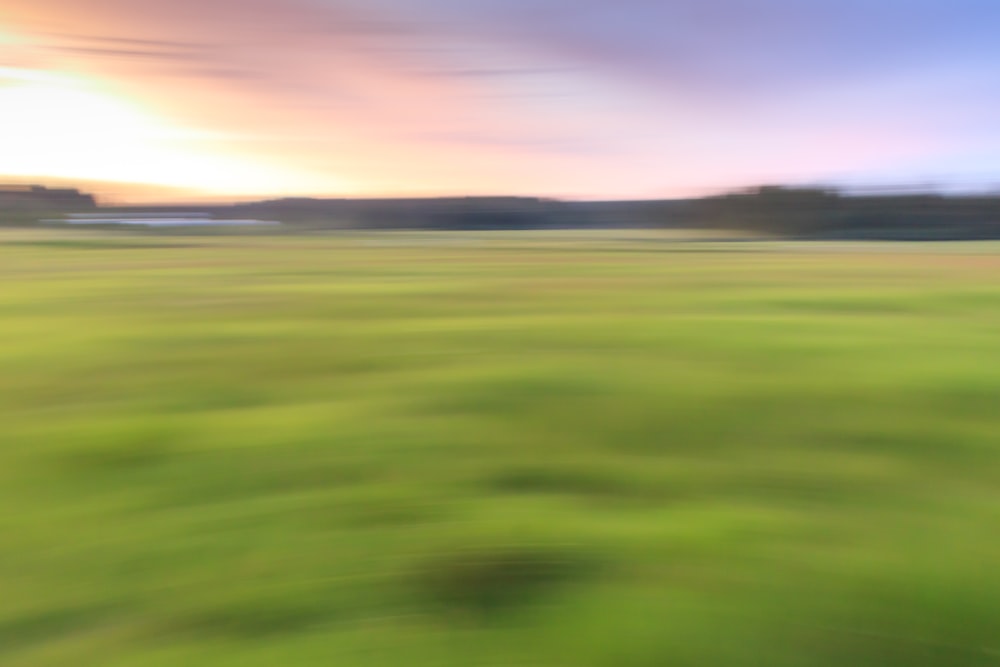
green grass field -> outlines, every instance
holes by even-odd
[[[650,233],[386,234],[302,237],[112,235],[10,230],[0,233],[0,660],[3,667],[516,667],[971,667],[1000,662],[1000,244],[822,244],[694,242]]]

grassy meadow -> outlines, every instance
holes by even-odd
[[[3,667],[898,667],[980,667],[1000,662],[1000,244],[876,244],[693,241],[650,232],[402,233],[313,236],[189,236],[5,230],[0,235],[0,658]]]

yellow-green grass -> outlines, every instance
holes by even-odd
[[[1000,663],[1000,248],[995,244],[811,244],[699,241],[655,233],[359,234],[332,236],[169,236],[4,230],[0,237],[0,660],[5,667],[275,667],[279,666],[782,667],[986,666]]]

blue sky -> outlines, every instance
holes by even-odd
[[[156,137],[146,154],[129,144],[128,160],[167,167],[139,170],[145,182],[191,187],[184,174],[212,174],[241,163],[248,191],[273,189],[319,194],[384,194],[503,193],[585,197],[681,196],[767,182],[967,183],[984,187],[1000,180],[1000,3],[981,0],[218,0],[11,0],[0,14],[0,67],[6,68],[9,88],[40,74],[139,109]],[[0,152],[0,174],[45,176],[46,163]],[[54,149],[49,174],[70,178],[83,168],[69,169]],[[205,178],[204,190],[235,193],[234,180]],[[114,129],[94,125],[115,146]],[[51,133],[57,118],[34,131]],[[30,150],[22,131],[18,151]]]

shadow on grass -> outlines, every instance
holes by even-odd
[[[568,585],[582,581],[594,575],[598,568],[597,559],[572,551],[538,547],[500,547],[448,554],[426,562],[416,573],[417,588],[422,598],[438,610],[464,613],[480,617],[485,617],[530,606],[542,601]]]

